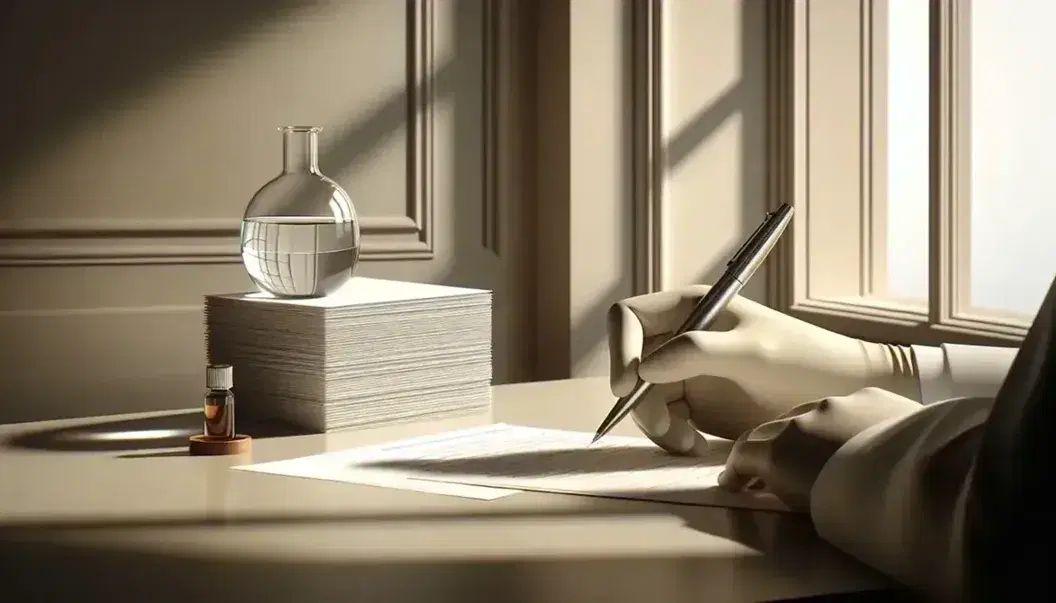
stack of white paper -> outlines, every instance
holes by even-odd
[[[321,299],[280,299],[263,292],[206,296],[205,305],[207,351],[210,364],[233,364],[237,409],[254,417],[277,418],[314,431],[390,423],[406,419],[441,416],[488,409],[491,401],[492,353],[491,343],[492,299],[491,291],[355,277],[341,290]]]

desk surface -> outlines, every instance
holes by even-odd
[[[72,600],[71,595],[99,594],[121,601],[215,601],[231,595],[242,601],[325,601],[565,603],[588,601],[627,603],[760,601],[884,588],[889,583],[817,539],[806,516],[530,493],[490,502],[229,470],[232,464],[278,460],[495,421],[590,431],[612,402],[603,379],[496,386],[492,416],[473,416],[322,435],[257,436],[250,458],[190,457],[183,452],[187,435],[201,429],[198,410],[0,426],[0,573],[7,593],[32,587],[39,600]],[[629,420],[613,433],[638,435]]]

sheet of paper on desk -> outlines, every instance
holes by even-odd
[[[730,493],[717,487],[717,477],[725,463],[726,450],[717,450],[714,458],[707,459],[678,457],[666,454],[646,438],[610,436],[591,446],[592,434],[501,424],[449,433],[433,442],[422,441],[400,449],[400,458],[363,458],[359,467],[395,471],[402,476],[425,481],[468,484],[512,489],[655,501],[694,505],[776,510],[788,510],[772,496],[752,493]]]
[[[417,471],[400,469],[398,464],[437,456],[435,450],[458,449],[463,436],[461,430],[437,435],[410,439],[378,445],[325,453],[286,460],[233,467],[239,470],[292,477],[307,478],[405,490],[482,500],[494,500],[519,493],[515,490],[452,482],[416,480]],[[387,468],[386,463],[394,465]]]

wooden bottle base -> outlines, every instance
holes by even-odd
[[[245,454],[251,450],[251,436],[238,434],[234,438],[230,439],[198,435],[190,436],[189,453],[196,456],[229,455]]]

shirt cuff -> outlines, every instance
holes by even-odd
[[[947,354],[944,346],[937,347],[918,345],[911,346],[917,368],[919,391],[919,398],[922,404],[928,404],[952,398],[952,389]]]

